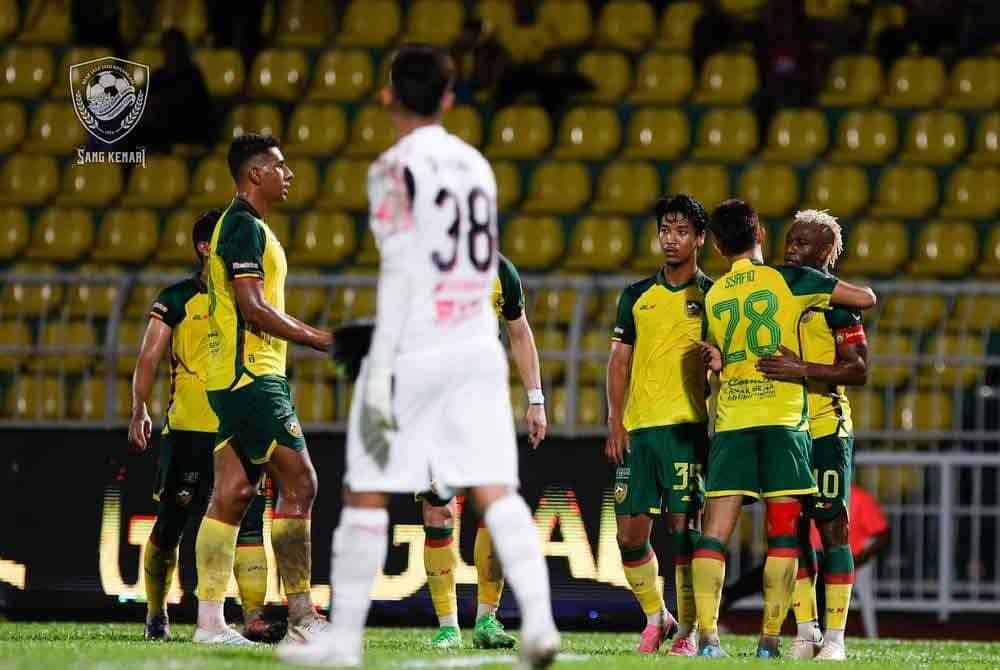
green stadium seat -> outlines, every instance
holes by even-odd
[[[969,163],[978,165],[985,164],[1000,164],[1000,113],[990,113],[980,118],[976,132],[975,147],[969,158]]]
[[[1000,102],[1000,58],[967,58],[960,61],[951,71],[949,90],[944,99],[945,106],[950,108],[983,110],[996,108]]]
[[[677,104],[687,99],[693,89],[694,81],[693,67],[690,58],[685,54],[650,51],[644,54],[638,62],[633,91],[629,97],[630,101],[637,104],[651,104],[666,105]]]
[[[366,157],[373,158],[389,148],[395,141],[395,132],[387,112],[383,108],[369,105],[359,109],[352,122],[349,142],[345,150],[345,155],[353,157]]]
[[[313,212],[303,214],[296,227],[295,236],[290,255],[296,263],[326,267],[339,265],[356,252],[355,232],[356,228],[353,220],[345,214],[333,212]]]
[[[850,226],[846,240],[843,260],[839,263],[838,271],[844,275],[885,276],[894,276],[909,257],[909,239],[907,226],[898,221],[882,221],[864,220]]]
[[[889,107],[932,107],[941,97],[945,90],[946,77],[942,62],[936,58],[925,56],[904,56],[895,62],[889,74],[886,92],[880,99],[882,105]]]
[[[302,98],[308,78],[308,66],[304,52],[294,49],[266,49],[257,55],[251,68],[247,91],[248,97],[291,102]]]
[[[906,362],[895,361],[890,363],[878,359],[882,357],[902,357],[915,355],[915,348],[913,338],[907,334],[887,331],[880,322],[880,327],[870,334],[869,343],[871,356],[874,361],[869,374],[870,385],[881,388],[897,388],[908,382],[913,373],[913,364]]]
[[[32,259],[62,262],[69,262],[79,259],[92,247],[94,239],[94,228],[91,212],[85,209],[52,207],[43,210],[33,229],[32,239],[27,252],[27,257]]]
[[[464,19],[464,7],[458,0],[416,0],[411,3],[407,19],[406,31],[401,41],[403,42],[428,44],[440,47],[448,47],[459,36]]]
[[[0,261],[8,261],[18,257],[27,245],[30,238],[30,230],[27,213],[23,208],[15,206],[1,206],[0,211]]]
[[[798,179],[793,169],[786,165],[759,163],[755,163],[747,166],[740,176],[738,192],[740,198],[752,203],[760,216],[767,218],[782,217],[789,213],[799,201]]]
[[[993,218],[1000,209],[1000,170],[993,167],[978,167],[962,166],[953,171],[949,177],[946,189],[945,201],[941,209],[941,215],[948,218],[962,218],[985,219]]]
[[[448,131],[474,147],[482,146],[483,136],[482,121],[478,111],[475,107],[468,105],[460,105],[454,107],[443,115],[442,124]]]
[[[732,162],[746,160],[756,149],[759,141],[757,119],[749,109],[712,109],[700,118],[697,134],[699,138],[692,154],[693,158],[701,160]]]
[[[334,8],[332,4],[307,0],[286,0],[278,5],[279,9],[275,34],[275,41],[279,46],[316,48],[326,44],[330,35],[334,32]]]
[[[345,46],[376,48],[384,47],[399,34],[401,27],[400,7],[395,0],[352,0],[343,15],[341,32],[337,41],[338,45]]]
[[[693,98],[695,103],[703,105],[745,105],[759,87],[759,81],[756,64],[750,55],[739,52],[720,52],[712,55],[706,60],[701,70],[699,87]]]
[[[869,196],[868,180],[864,172],[855,166],[825,164],[818,167],[811,173],[808,179],[804,201],[800,208],[827,209],[837,217],[849,218],[857,214],[868,204]]]
[[[569,252],[565,264],[568,269],[592,271],[611,271],[622,268],[632,255],[633,248],[632,229],[630,224],[626,219],[619,217],[607,217],[585,216],[576,223],[571,234]]]
[[[936,176],[929,168],[921,166],[892,166],[883,171],[878,183],[876,201],[871,210],[872,216],[879,218],[923,218],[938,202],[938,189]]]
[[[937,165],[953,164],[966,150],[966,132],[964,120],[957,113],[949,111],[920,112],[912,118],[907,128],[905,146],[901,158],[902,162]]]
[[[322,209],[345,210],[355,212],[362,212],[368,210],[367,193],[367,179],[368,161],[342,158],[331,162],[327,168],[324,181],[323,191],[317,204]]]
[[[515,216],[503,226],[502,250],[520,270],[538,271],[550,269],[564,253],[565,245],[563,227],[556,218],[549,216]]]
[[[143,207],[166,208],[175,205],[188,191],[188,176],[186,163],[182,159],[172,156],[147,156],[146,168],[132,171],[128,187],[121,204],[127,207]]]
[[[598,181],[597,196],[591,210],[596,213],[603,213],[636,215],[648,213],[660,190],[660,177],[651,163],[637,161],[620,161],[607,164]]]
[[[827,150],[829,132],[826,116],[817,110],[803,109],[782,109],[777,112],[769,124],[767,145],[759,155],[763,160],[789,162],[811,162]]]
[[[883,110],[870,111],[850,111],[840,118],[836,135],[836,145],[829,157],[830,161],[856,163],[883,163],[898,150],[898,133],[896,121],[893,115]]]
[[[28,358],[32,344],[31,334],[27,324],[24,320],[6,320],[0,322],[0,339],[6,347],[18,347],[21,353],[15,352],[0,354],[0,372],[9,373],[19,369],[24,361]]]
[[[239,95],[244,90],[245,78],[245,70],[242,57],[236,49],[200,49],[195,52],[195,61],[202,71],[209,93],[214,97],[226,98]]]
[[[631,71],[629,62],[623,53],[612,51],[591,51],[585,53],[577,63],[577,70],[592,81],[596,87],[594,91],[585,97],[589,100],[601,103],[615,103],[623,98],[631,83]],[[553,6],[558,6],[557,2],[549,4]]]
[[[690,144],[690,130],[687,115],[679,109],[668,109],[641,108],[632,115],[629,124],[625,149],[623,153],[624,158],[670,160],[678,158],[686,151]]]
[[[144,40],[147,44],[159,44],[164,31],[170,28],[177,28],[184,32],[191,43],[198,43],[200,38],[206,32],[207,20],[203,0],[162,0],[154,5],[153,16],[150,23],[150,29],[145,33]]]
[[[347,139],[347,125],[342,108],[336,105],[323,105],[304,103],[295,108],[288,125],[282,148],[286,156],[310,156],[323,157],[335,154]]]
[[[959,221],[934,221],[923,226],[916,240],[913,257],[908,269],[909,274],[917,276],[935,276],[960,277],[965,275],[979,256],[977,234],[975,228],[967,222]]]
[[[370,54],[360,49],[335,49],[324,52],[319,59],[314,71],[313,81],[308,94],[310,98],[324,101],[355,102],[363,98],[372,88],[374,80],[374,72]]]
[[[531,178],[528,197],[522,207],[522,212],[539,214],[560,214],[578,211],[590,198],[591,189],[589,173],[584,165],[578,162],[563,162],[553,161],[540,164],[533,173]]]
[[[490,133],[490,141],[485,152],[491,158],[535,158],[545,152],[552,142],[552,131],[548,115],[542,108],[535,106],[511,106],[499,111],[493,120]]]
[[[0,80],[0,99],[14,98],[29,99],[39,99],[52,84],[54,74],[51,53],[47,47],[10,45],[4,50],[0,63],[0,70],[5,74]]]
[[[694,25],[703,12],[702,3],[690,0],[679,0],[668,5],[662,15],[659,33],[655,46],[660,49],[686,51],[691,49]]]
[[[859,107],[872,104],[883,91],[883,75],[880,63],[874,56],[863,54],[851,54],[836,58],[828,71],[826,86],[819,96],[819,104],[826,107]]]
[[[58,169],[55,160],[49,156],[35,156],[23,154],[14,154],[8,156],[0,172],[0,205],[13,204],[32,206],[42,205],[52,197],[58,187]]]
[[[129,263],[140,263],[149,258],[156,249],[159,239],[159,223],[152,211],[141,209],[113,209],[105,213],[98,230],[97,243],[93,252],[93,259]]]
[[[554,153],[555,157],[565,159],[577,159],[602,160],[607,158],[618,149],[621,142],[621,132],[618,115],[614,109],[599,107],[579,107],[571,110],[564,118],[560,127],[558,144]]]
[[[632,51],[641,51],[653,36],[656,28],[656,21],[651,7],[648,3],[625,0],[612,0],[601,7],[595,37],[597,45],[602,47]]]
[[[711,165],[687,163],[680,165],[669,174],[667,192],[674,193],[685,193],[690,195],[710,207],[730,197],[731,193],[728,176],[725,169],[719,165]]]
[[[110,163],[96,163],[83,166],[71,164],[66,167],[63,173],[62,187],[56,199],[57,204],[67,206],[79,206],[99,208],[106,207],[121,194],[123,183],[121,165]]]

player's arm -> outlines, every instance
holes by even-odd
[[[633,353],[633,346],[617,340],[612,342],[606,374],[606,384],[608,408],[608,436],[606,441],[605,454],[609,461],[617,465],[623,463],[623,453],[629,449],[629,437],[623,423],[625,406]]]
[[[869,287],[858,286],[842,280],[838,280],[831,293],[830,300],[832,304],[854,309],[865,310],[873,308],[876,304],[877,298],[873,290]]]
[[[132,414],[129,425],[128,438],[133,447],[141,451],[147,448],[152,429],[152,424],[147,407],[155,380],[157,369],[170,344],[172,329],[161,317],[151,317],[144,334],[132,380]]]
[[[327,351],[332,343],[331,333],[313,327],[293,317],[273,308],[266,300],[263,294],[263,279],[258,276],[236,276],[232,282],[237,305],[244,320],[255,330],[267,333],[273,336],[321,351]]]
[[[522,381],[523,387],[528,391],[529,403],[526,418],[531,446],[535,449],[546,435],[547,423],[541,382],[539,356],[533,332],[525,314],[516,319],[507,321],[512,356]]]
[[[840,322],[835,324],[831,324],[836,342],[836,361],[832,364],[826,364],[804,361],[794,352],[782,345],[780,347],[781,355],[761,358],[756,368],[769,379],[784,381],[818,381],[840,386],[863,386],[867,384],[869,372],[869,354],[864,328],[859,315],[841,310],[833,310]]]

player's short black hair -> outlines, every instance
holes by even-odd
[[[222,215],[222,210],[217,208],[204,211],[200,214],[195,221],[192,231],[192,243],[197,254],[197,245],[202,242],[210,242],[217,222]]]
[[[390,69],[389,82],[395,98],[400,105],[411,113],[424,117],[434,117],[440,112],[442,98],[453,84],[455,69],[451,58],[447,53],[432,46],[420,44],[406,44],[399,49],[393,58]]]
[[[238,181],[243,168],[248,161],[259,154],[267,153],[270,148],[280,147],[280,142],[276,137],[255,133],[245,133],[233,139],[228,150],[227,161],[229,169],[234,181]]]
[[[675,194],[659,198],[654,205],[654,214],[658,226],[667,214],[679,214],[688,220],[698,234],[704,233],[708,226],[708,215],[702,204],[696,199],[686,194]]]
[[[744,253],[752,249],[756,243],[759,221],[756,211],[745,201],[737,199],[730,199],[724,201],[715,208],[710,218],[709,225],[709,230],[714,237],[722,253],[730,256]]]

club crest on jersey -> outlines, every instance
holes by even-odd
[[[813,319],[815,313],[811,311],[807,311],[802,315],[801,319],[801,323],[807,323]]]
[[[300,426],[298,422],[294,417],[285,422],[284,426],[287,432],[294,437],[301,438],[303,434]]]
[[[176,503],[180,506],[184,507],[190,504],[193,498],[193,491],[187,488],[183,488],[177,492],[175,497]]]
[[[687,300],[685,306],[686,315],[690,318],[701,316],[703,308],[702,304],[696,301],[692,300]]]
[[[616,482],[614,489],[614,498],[616,503],[620,504],[624,502],[628,494],[628,485],[621,482]]]

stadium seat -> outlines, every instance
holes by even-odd
[[[286,0],[279,5],[275,35],[276,44],[287,47],[303,47],[314,48],[324,46],[334,29],[334,8],[332,4],[307,0]]]
[[[323,191],[317,204],[321,209],[345,210],[356,212],[368,211],[367,192],[367,179],[368,161],[342,158],[331,162],[327,168],[324,181]]]
[[[558,220],[550,216],[516,216],[503,226],[501,249],[520,270],[527,271],[537,271],[550,269],[563,254],[565,248],[564,231]]]
[[[685,193],[690,195],[710,207],[730,197],[731,193],[727,171],[721,166],[686,163],[680,165],[669,174],[667,192],[674,193]]]
[[[521,200],[520,172],[516,163],[508,161],[497,161],[492,164],[498,188],[498,208],[500,212],[505,212]]]
[[[598,387],[589,385],[578,387],[576,422],[578,425],[589,426],[603,426],[606,420],[604,395]]]
[[[905,146],[900,158],[903,162],[938,165],[953,164],[966,150],[966,132],[964,120],[956,113],[948,111],[920,112],[910,120],[906,133]]]
[[[913,374],[914,363],[903,360],[895,360],[891,362],[879,360],[884,357],[904,357],[914,355],[915,351],[913,337],[903,333],[889,332],[880,321],[879,327],[869,334],[870,353],[873,360],[869,374],[869,381],[872,386],[883,388],[898,388],[907,382]]]
[[[758,18],[761,11],[767,3],[767,0],[720,0],[719,5],[724,12],[740,19],[747,20],[752,20]]]
[[[383,108],[375,106],[365,106],[358,110],[352,122],[349,142],[345,150],[345,155],[353,157],[375,157],[390,147],[395,141],[395,132],[387,112]]]
[[[367,269],[378,264],[380,260],[379,252],[376,245],[372,231],[369,226],[364,226],[361,234],[362,236],[357,255],[355,258],[355,265]]]
[[[926,331],[937,325],[945,315],[946,309],[944,298],[936,295],[916,294],[893,294],[886,299],[879,315],[878,327],[883,331],[902,330],[910,332],[917,332]]]
[[[591,80],[595,85],[595,90],[584,97],[589,100],[602,103],[617,103],[623,98],[631,83],[631,73],[629,61],[622,52],[606,51],[591,51],[585,53],[577,63],[577,70]]]
[[[30,368],[53,372],[57,371],[73,374],[79,373],[88,368],[97,353],[97,341],[95,332],[91,322],[84,320],[52,320],[44,323],[40,329],[37,342],[39,349],[37,349],[29,364]]]
[[[648,214],[654,201],[660,193],[660,177],[651,163],[636,161],[619,161],[607,164],[598,180],[597,197],[591,208],[594,213],[604,213],[634,215]]]
[[[659,34],[655,46],[660,49],[686,51],[691,49],[694,26],[703,11],[701,3],[689,0],[681,0],[669,4],[662,15]]]
[[[334,323],[374,316],[376,303],[376,291],[374,286],[363,286],[355,287],[345,286],[334,288],[331,293],[328,315],[329,320]]]
[[[12,206],[0,207],[0,261],[8,261],[18,257],[27,244],[30,238],[30,230],[27,213],[23,208]]]
[[[579,370],[579,380],[588,384],[602,384],[605,380],[605,371],[610,348],[608,331],[604,328],[593,328],[585,332],[581,340],[581,353],[588,357],[581,360]]]
[[[789,162],[811,162],[827,150],[829,132],[826,116],[818,110],[806,109],[783,109],[778,111],[769,124],[767,145],[759,155],[763,160]]]
[[[326,157],[337,153],[347,136],[347,126],[342,107],[335,105],[320,105],[305,103],[296,107],[289,121],[282,148],[286,156],[307,156]]]
[[[631,269],[645,273],[653,273],[663,265],[664,259],[663,252],[659,241],[658,228],[658,221],[650,220],[642,226],[635,253],[630,264]],[[608,336],[605,332],[605,342]]]
[[[70,262],[78,259],[92,247],[94,239],[94,228],[91,211],[79,208],[64,208],[53,207],[44,209],[34,226],[32,238],[27,251],[27,258],[61,262]]]
[[[799,201],[799,189],[797,176],[794,170],[787,165],[755,163],[747,166],[740,176],[738,189],[739,197],[753,203],[760,217],[771,218],[785,216]]]
[[[633,249],[632,228],[627,219],[620,217],[607,217],[585,216],[574,225],[570,239],[569,252],[564,267],[576,270],[599,271],[612,271],[625,266],[632,254]]]
[[[82,68],[75,70],[70,69],[72,65],[83,63],[101,58],[113,56],[112,50],[104,47],[84,47],[74,46],[67,49],[63,54],[58,68],[53,74],[52,86],[49,92],[50,97],[69,100],[71,96],[71,84],[74,91],[80,83],[79,78],[86,70]],[[145,68],[132,68],[132,74],[139,70],[145,78]],[[77,122],[77,126],[83,127]]]
[[[996,58],[968,58],[960,61],[951,72],[949,90],[944,100],[945,107],[960,109],[995,109],[1000,103],[1000,61]]]
[[[53,79],[53,64],[50,50],[46,47],[10,45],[3,52],[0,69],[5,74],[0,80],[0,99],[13,98],[38,99],[51,87]]]
[[[864,220],[850,226],[846,240],[843,260],[838,264],[838,271],[849,276],[857,275],[872,276],[893,276],[909,257],[908,227],[898,221],[880,221]]]
[[[531,315],[532,322],[539,331],[556,325],[566,326],[572,321],[583,294],[577,289],[571,286],[560,288],[550,286],[526,291],[526,312]],[[584,305],[582,305],[584,318],[588,319],[596,316],[600,302],[599,295],[595,292],[591,292]]]
[[[924,56],[904,56],[895,62],[889,74],[886,93],[880,98],[881,104],[890,107],[928,107],[937,102],[945,91],[946,78],[942,62],[936,58]]]
[[[149,275],[158,274],[161,268],[157,266],[147,266],[140,277],[141,281],[137,282],[133,287],[126,302],[125,319],[139,320],[144,324],[153,303],[157,298],[160,291],[163,287],[163,283],[158,281],[150,281]]]
[[[682,110],[673,109],[641,108],[632,115],[629,123],[626,146],[623,154],[624,158],[670,160],[678,158],[690,145],[690,129],[687,116]]]
[[[25,22],[18,37],[19,42],[27,44],[41,44],[62,45],[70,41],[71,37],[70,14],[69,2],[56,0],[43,1],[31,3],[30,10],[26,11],[23,18]]]
[[[183,31],[192,43],[197,43],[206,30],[207,23],[203,0],[163,0],[154,4],[153,16],[150,22],[149,30],[145,33],[144,40],[147,44],[160,44],[162,33],[169,28],[177,28]]]
[[[808,18],[827,21],[837,21],[845,19],[848,17],[851,5],[851,0],[805,0],[804,10]]]
[[[640,51],[652,39],[656,26],[655,16],[649,4],[632,0],[611,0],[601,8],[596,30],[596,41],[598,46],[631,51]]]
[[[161,238],[157,246],[155,260],[164,263],[189,263],[194,261],[194,250],[191,236],[194,222],[200,213],[198,210],[177,209],[171,212],[166,220]]]
[[[266,223],[281,245],[287,249],[290,247],[292,241],[290,217],[287,213],[279,211],[272,211],[266,218]]]
[[[320,379],[303,379],[297,376],[294,385],[294,401],[296,413],[301,421],[306,423],[315,422],[327,422],[335,420],[336,416],[333,390],[327,381]]]
[[[548,327],[546,328],[536,328],[535,333],[536,345],[540,355],[541,376],[545,387],[552,388],[555,382],[563,378],[566,370],[566,361],[551,357],[549,353],[561,353],[567,349],[567,340],[566,333],[558,327]]]
[[[0,204],[14,204],[34,206],[42,205],[53,195],[58,187],[59,176],[56,161],[51,157],[20,154],[8,155],[0,174]]]
[[[114,209],[106,212],[101,222],[93,255],[95,259],[128,263],[138,263],[146,260],[157,247],[159,235],[159,223],[153,212],[143,209]]]
[[[908,432],[918,432],[951,430],[955,425],[952,400],[948,395],[942,392],[928,391],[911,391],[895,396],[894,421],[894,426],[896,430]]]
[[[684,54],[666,53],[652,51],[644,54],[639,61],[633,90],[629,97],[630,101],[637,104],[659,104],[668,105],[680,103],[686,99],[693,89],[694,81],[693,69],[690,58]]]
[[[333,212],[318,212],[312,211],[303,215],[296,226],[295,235],[291,251],[291,256],[296,264],[313,265],[327,267],[339,265],[355,252],[356,245],[355,236],[356,227],[353,220],[345,214]]]
[[[885,411],[883,395],[880,390],[868,388],[851,388],[848,392],[848,399],[851,406],[852,420],[855,431],[880,430],[885,429]]]
[[[871,210],[872,216],[880,218],[922,218],[938,203],[938,188],[935,174],[928,167],[918,166],[892,166],[884,170],[879,178],[876,201]]]
[[[693,100],[696,104],[707,105],[744,105],[758,89],[759,81],[756,64],[749,54],[738,52],[722,52],[711,55],[701,68],[699,88],[695,93]]]
[[[756,149],[759,141],[757,119],[749,109],[713,109],[704,114],[699,121],[697,136],[697,144],[692,154],[694,159],[726,162],[746,160]]]
[[[289,372],[298,380],[305,380],[310,383],[321,380],[335,380],[338,376],[337,368],[329,356],[310,356],[295,357],[289,360]],[[298,381],[294,383],[297,387]]]
[[[247,89],[247,95],[252,98],[287,101],[293,101],[301,98],[307,82],[308,66],[303,51],[292,49],[285,50],[267,49],[258,54],[253,63]]]
[[[833,162],[883,163],[896,152],[898,144],[898,133],[896,121],[893,115],[883,110],[851,111],[842,116],[837,129],[835,147],[828,158]]]
[[[373,88],[374,72],[370,55],[365,51],[358,49],[336,49],[323,52],[316,66],[309,95],[312,99],[342,102],[355,102],[364,97]]]
[[[324,308],[326,303],[327,292],[325,288],[313,286],[304,286],[291,283],[286,290],[285,312],[308,322],[313,322]],[[313,277],[320,277],[319,271],[312,269],[299,268],[296,261],[294,270],[290,278]]]
[[[962,166],[953,171],[948,179],[945,196],[945,200],[940,212],[942,216],[950,218],[961,218],[984,219],[993,218],[1000,209],[1000,170],[993,167],[976,167]]]
[[[991,277],[1000,276],[1000,225],[994,225],[988,234],[984,248],[983,257],[981,262],[978,267],[978,271],[980,275]]]
[[[516,19],[514,6],[506,0],[479,0],[475,5],[475,13],[484,23],[484,29],[489,34],[501,36],[515,29]]]
[[[46,102],[35,108],[28,136],[22,148],[24,152],[31,153],[50,154],[62,156],[71,154],[76,148],[85,144],[87,135],[83,125],[79,121],[72,105],[68,103]]]
[[[154,156],[147,157],[146,168],[132,171],[128,187],[121,204],[127,207],[141,206],[159,208],[173,207],[188,191],[188,177],[186,163],[182,159],[172,156]]]
[[[883,75],[880,63],[874,56],[863,54],[854,54],[838,57],[831,66],[828,72],[825,88],[819,97],[819,104],[825,107],[858,107],[872,104],[883,91]]]
[[[1000,164],[1000,113],[990,113],[980,118],[976,131],[975,148],[969,157],[969,164]]]
[[[128,66],[128,70],[133,78],[137,87],[144,85],[148,75],[163,66],[165,58],[162,47],[157,46],[140,46],[130,51],[128,59],[133,61],[134,65]],[[200,61],[196,51],[195,59],[207,81],[209,75]],[[241,69],[242,74],[242,60],[240,60]],[[106,55],[112,55],[109,50]],[[71,62],[81,62],[79,59]],[[64,64],[68,58],[64,57]]]
[[[73,388],[71,395],[69,407],[69,417],[82,420],[102,421],[106,419],[107,396],[108,386],[103,376],[93,376],[84,379]],[[119,378],[114,381],[116,405],[112,410],[112,417],[119,418],[127,418],[130,412],[131,396],[130,382],[126,379]]]
[[[879,35],[887,28],[904,28],[907,20],[907,12],[903,3],[896,1],[880,2],[875,4],[869,21],[868,30],[869,43],[875,43]]]
[[[937,276],[960,277],[964,275],[978,258],[978,240],[975,228],[967,222],[959,221],[934,221],[922,227],[916,241],[912,260],[908,268],[909,274],[920,276]]]
[[[292,210],[296,211],[304,209],[313,203],[318,195],[320,184],[320,179],[315,161],[310,158],[298,158],[289,161],[288,166],[294,175],[287,199],[277,204],[279,210]]]
[[[454,107],[443,115],[442,123],[449,132],[457,136],[474,147],[481,147],[483,138],[482,121],[478,111],[475,107],[468,105],[460,105]]]
[[[95,318],[106,319],[110,318],[117,305],[117,301],[120,291],[120,285],[114,284],[94,284],[78,282],[67,287],[66,307],[65,314],[72,318],[84,317],[89,320]],[[118,265],[101,264],[88,262],[77,266],[73,271],[83,275],[112,275],[118,277],[122,277],[123,271]]]
[[[716,250],[709,236],[699,256],[699,268],[711,277],[718,277],[726,273],[730,268],[730,262]],[[764,259],[769,258],[765,250]]]
[[[562,48],[579,46],[588,41],[593,30],[593,23],[589,3],[585,0],[544,0],[538,8],[536,24],[540,24],[550,37],[553,47]]]
[[[7,353],[0,354],[0,371],[7,373],[17,370],[25,360],[29,359],[32,342],[31,335],[27,323],[23,320],[6,320],[0,322],[0,342],[3,342],[4,347],[16,348],[20,351],[11,351]]]
[[[218,156],[207,156],[199,162],[191,179],[190,193],[185,203],[186,207],[200,209],[224,206],[232,199],[233,183],[225,158]],[[294,190],[297,185],[294,181],[290,190]]]
[[[385,47],[400,31],[401,24],[400,9],[396,0],[352,0],[344,13],[341,32],[337,40],[339,45],[375,48]]]
[[[226,98],[238,95],[243,91],[245,80],[245,69],[241,54],[236,49],[198,49],[195,54],[195,61],[202,71],[209,93],[214,97]]]
[[[549,118],[544,109],[536,106],[510,106],[499,111],[492,121],[490,140],[485,153],[491,158],[536,158],[547,150],[552,140],[552,132]]]
[[[621,131],[618,116],[614,109],[600,107],[578,107],[573,109],[564,117],[560,127],[558,144],[554,153],[555,157],[566,159],[578,159],[601,160],[605,159],[618,149],[621,142]]]
[[[978,381],[983,382],[986,371],[982,365],[971,364],[967,361],[959,362],[946,359],[950,357],[983,358],[987,355],[986,341],[981,334],[964,333],[960,334],[947,333],[934,336],[926,346],[926,354],[936,358],[931,363],[922,365],[917,379],[918,385],[924,388],[949,387],[967,388]]]
[[[225,120],[217,149],[218,153],[225,154],[232,140],[248,132],[255,132],[268,135],[280,136],[284,128],[281,113],[276,105],[265,103],[240,104],[231,109]]]
[[[835,216],[849,218],[855,215],[868,204],[869,196],[868,179],[864,172],[856,166],[842,166],[826,164],[818,167],[810,174],[807,185],[803,208],[821,209],[829,209]]]
[[[121,166],[113,163],[96,163],[82,166],[68,164],[63,173],[62,186],[56,200],[56,204],[68,206],[80,206],[101,208],[106,207],[121,194],[123,183]]]
[[[52,420],[64,418],[66,408],[65,397],[66,391],[63,379],[56,376],[37,377],[33,375],[20,375],[7,390],[4,412],[9,418],[24,420]]]
[[[949,321],[951,325],[961,330],[970,330],[978,332],[1000,330],[1000,296],[980,295],[962,295],[957,299],[953,314]]]
[[[402,42],[423,43],[441,47],[450,47],[460,33],[464,20],[464,5],[457,0],[417,0],[411,4],[407,18],[406,32]]]
[[[589,173],[583,163],[551,161],[539,164],[532,174],[527,198],[522,207],[522,212],[538,214],[558,214],[578,211],[590,198],[591,189]]]
[[[0,305],[6,318],[13,314],[25,316],[41,316],[47,314],[56,306],[61,304],[64,292],[62,283],[56,282],[37,283],[12,280],[7,281],[0,291]],[[58,273],[56,265],[31,263],[21,261],[7,268],[8,273],[30,275],[42,275]]]
[[[26,131],[26,116],[24,107],[17,101],[0,101],[0,154],[6,154],[11,152],[23,141]]]
[[[17,31],[20,20],[20,16],[18,0],[0,0],[0,40],[8,40]]]

